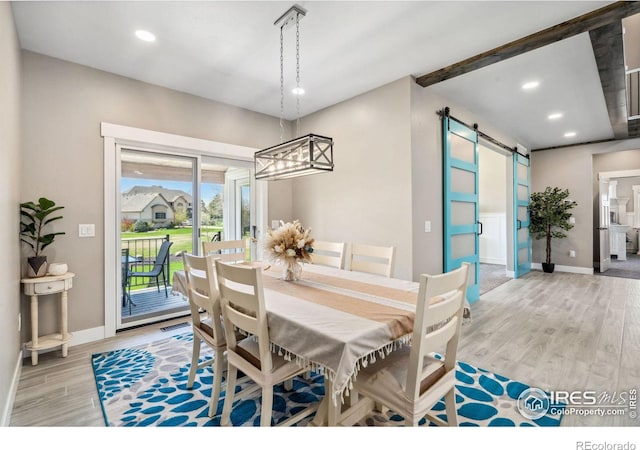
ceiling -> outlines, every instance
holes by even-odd
[[[280,116],[279,29],[274,23],[294,2],[258,1],[137,2],[121,1],[26,2],[12,2],[19,41],[24,49],[275,116]],[[301,84],[307,92],[301,99],[301,117],[408,75],[420,76],[612,3],[600,1],[473,1],[469,2],[401,1],[355,2],[299,1],[307,13],[300,23]],[[523,146],[533,149],[613,138],[613,134],[588,33],[585,33],[428,87],[485,118],[487,122],[515,136]],[[295,100],[290,91],[295,84],[295,28],[285,30],[285,117],[292,120],[296,115]],[[157,35],[156,42],[146,43],[133,36],[136,29],[145,29]],[[524,82],[536,79],[540,87],[526,92],[520,88]],[[563,112],[562,120],[548,121],[548,113]],[[577,133],[572,139],[563,136],[568,130]]]

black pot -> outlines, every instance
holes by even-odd
[[[47,271],[47,256],[40,256],[36,257],[27,257],[27,277],[31,278],[42,277],[46,275]]]
[[[553,263],[542,263],[542,267],[544,272],[547,273],[553,273],[554,271],[555,264]]]

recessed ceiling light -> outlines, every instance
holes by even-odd
[[[576,132],[572,131],[570,132],[566,132],[563,136],[567,138],[574,137],[578,134]]]
[[[548,115],[548,119],[551,120],[555,120],[560,118],[563,117],[563,114],[558,112],[556,113],[552,113]]]
[[[539,86],[539,82],[537,81],[531,81],[522,85],[522,89],[527,90],[533,89]]]
[[[301,87],[295,87],[297,88],[293,88],[291,92],[295,95],[303,95],[305,94],[305,90]]]
[[[137,30],[135,33],[136,37],[137,37],[141,40],[148,42],[152,42],[156,40],[156,38],[154,34],[148,31],[144,30]]]

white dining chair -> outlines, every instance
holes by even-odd
[[[338,268],[338,269],[342,269],[344,264],[345,242],[337,242],[321,241],[315,240],[313,246],[313,252],[311,256],[312,263],[315,264]]]
[[[213,385],[209,411],[210,418],[215,415],[221,392],[224,367],[224,353],[226,349],[226,342],[225,335],[221,320],[221,313],[218,288],[215,277],[214,255],[204,256],[197,256],[183,252],[184,269],[192,323],[193,337],[193,347],[191,364],[187,384],[188,389],[192,388],[197,370],[211,365],[213,369]],[[213,358],[199,364],[200,350],[203,342],[213,350]],[[202,319],[203,312],[207,314],[207,320]]]
[[[407,425],[416,426],[423,417],[428,416],[429,420],[439,425],[457,426],[457,417],[455,399],[455,375],[457,351],[469,273],[469,263],[464,263],[460,268],[441,275],[421,275],[414,327],[411,346],[406,346],[371,364],[361,370],[352,384],[354,388],[362,398],[359,402],[369,402],[376,405],[383,405],[404,418]],[[444,397],[447,422],[427,414],[432,407]],[[360,419],[355,414],[363,412],[364,408],[354,407],[352,414],[348,411],[342,416],[342,425],[350,425]]]
[[[238,369],[260,386],[262,393],[262,400],[260,426],[271,426],[273,399],[273,387],[307,371],[294,362],[285,360],[283,356],[271,352],[268,326],[262,280],[262,268],[227,264],[218,260],[215,262],[225,330],[229,337],[227,341],[227,359],[228,363],[226,392],[221,421],[221,425],[226,426],[230,425],[230,414],[234,400],[250,393],[245,390],[235,393],[236,380]],[[297,413],[288,419],[278,424],[280,426],[292,425],[307,417],[318,409],[316,404]],[[241,329],[250,336],[240,341],[234,333],[234,329]]]
[[[395,246],[386,247],[361,244],[351,244],[349,255],[349,270],[354,271],[370,273],[391,277],[393,274],[395,255]]]
[[[203,255],[214,255],[222,261],[226,262],[237,263],[246,261],[247,239],[239,239],[241,240],[214,241],[202,242]]]

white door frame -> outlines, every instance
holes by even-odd
[[[101,134],[103,138],[104,158],[104,306],[105,319],[104,330],[104,338],[115,336],[116,331],[117,317],[117,293],[121,274],[119,261],[120,255],[118,242],[119,232],[119,206],[118,184],[120,177],[120,147],[131,146],[141,149],[164,151],[180,155],[198,157],[209,156],[248,161],[253,161],[254,154],[257,149],[253,148],[131,127],[103,122],[101,126]],[[256,181],[256,223],[259,230],[267,229],[268,184],[264,181]]]

